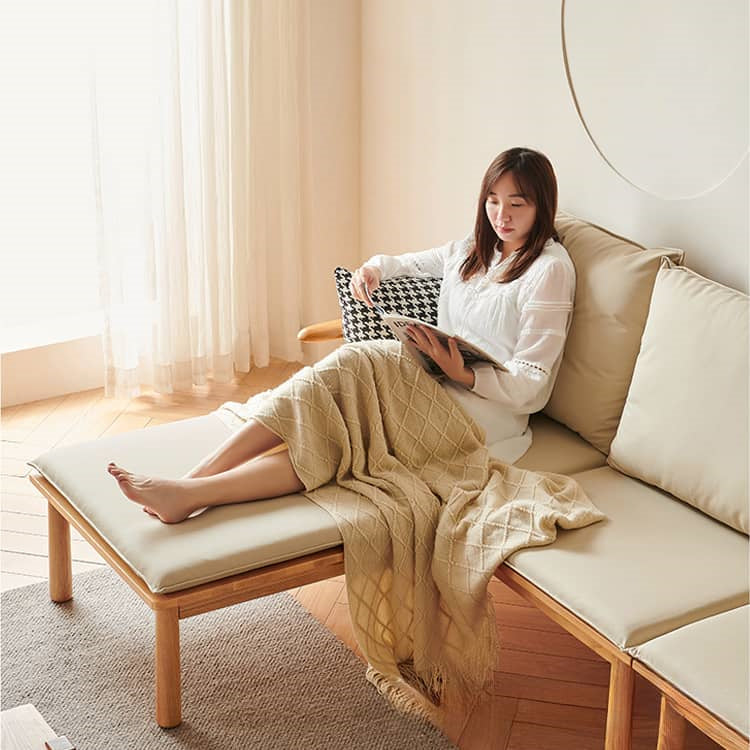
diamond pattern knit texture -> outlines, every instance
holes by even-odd
[[[257,419],[286,442],[294,468],[306,488],[305,495],[334,516],[343,538],[348,599],[355,636],[371,667],[395,686],[402,678],[434,700],[472,701],[486,689],[496,661],[495,624],[487,584],[500,563],[518,548],[548,544],[556,538],[556,526],[578,528],[603,518],[574,480],[561,475],[525,471],[489,458],[482,431],[440,385],[411,360],[398,342],[377,341],[344,345],[313,366],[304,368],[277,388],[248,402],[245,417]]]
[[[373,301],[383,307],[388,313],[412,317],[433,325],[437,325],[437,311],[441,282],[439,278],[397,277],[383,280],[372,295]],[[377,339],[396,339],[389,328],[383,324],[379,314],[362,302],[353,298],[350,291],[351,272],[338,266],[335,271],[336,288],[342,315],[342,324],[344,339],[348,342],[353,342]]]

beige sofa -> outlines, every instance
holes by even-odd
[[[747,297],[681,268],[682,252],[668,248],[650,250],[563,213],[556,226],[576,266],[578,280],[573,322],[555,389],[543,413],[531,417],[535,440],[519,466],[570,474],[578,480],[608,519],[581,530],[561,531],[554,545],[515,552],[496,575],[611,663],[606,748],[629,748],[634,676],[637,671],[662,690],[660,747],[679,748],[686,719],[727,748],[747,747],[748,533],[747,484]],[[211,415],[48,452],[34,461],[33,483],[49,498],[51,597],[58,602],[72,597],[68,524],[73,523],[156,613],[157,721],[164,727],[180,723],[179,619],[344,572],[341,539],[333,519],[301,495],[220,508],[177,526],[156,525],[132,503],[112,502],[118,492],[103,468],[110,459],[139,471],[178,476],[227,436],[229,430],[216,416]],[[305,328],[301,339],[311,341],[340,337],[339,322]]]

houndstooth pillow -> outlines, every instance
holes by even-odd
[[[389,313],[417,318],[433,325],[437,325],[437,308],[441,282],[440,278],[396,277],[382,281],[379,287],[372,294],[373,301],[381,306]],[[335,270],[335,278],[337,293],[342,314],[342,323],[344,338],[347,342],[361,341],[373,339],[391,339],[395,338],[388,328],[381,322],[380,315],[364,303],[353,298],[350,291],[351,272],[338,266]]]

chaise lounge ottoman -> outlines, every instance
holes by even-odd
[[[145,513],[139,505],[126,500],[105,468],[111,460],[135,472],[170,477],[182,476],[231,434],[231,428],[213,414],[52,450],[29,463],[36,469],[30,479],[48,500],[50,589],[51,599],[61,602],[73,597],[69,525],[72,524],[156,614],[156,719],[162,727],[176,726],[181,720],[179,653],[179,619],[338,575],[344,573],[342,540],[333,517],[301,494],[218,507],[176,525],[164,525]],[[540,415],[535,420],[535,446],[524,459],[537,464],[549,459],[555,472],[602,465],[606,457],[565,428]]]
[[[342,541],[333,518],[301,494],[219,507],[176,525],[161,524],[123,496],[105,468],[113,460],[136,471],[169,477],[180,477],[229,436],[231,429],[213,414],[52,450],[30,463],[39,473],[30,478],[48,500],[50,597],[59,603],[73,597],[69,526],[70,522],[156,614],[156,719],[162,727],[173,727],[181,722],[179,651],[179,619],[344,573]]]

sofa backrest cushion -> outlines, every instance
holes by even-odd
[[[594,225],[564,213],[559,213],[554,225],[575,266],[577,278],[574,310],[567,342],[555,385],[544,413],[573,430],[603,453],[607,454],[621,416],[639,347],[654,281],[663,256],[680,263],[683,252],[675,249],[651,250]]]
[[[711,281],[686,268],[665,263],[657,275],[651,305],[623,414],[608,460],[613,468],[663,489],[735,529],[748,534],[748,296]]]

